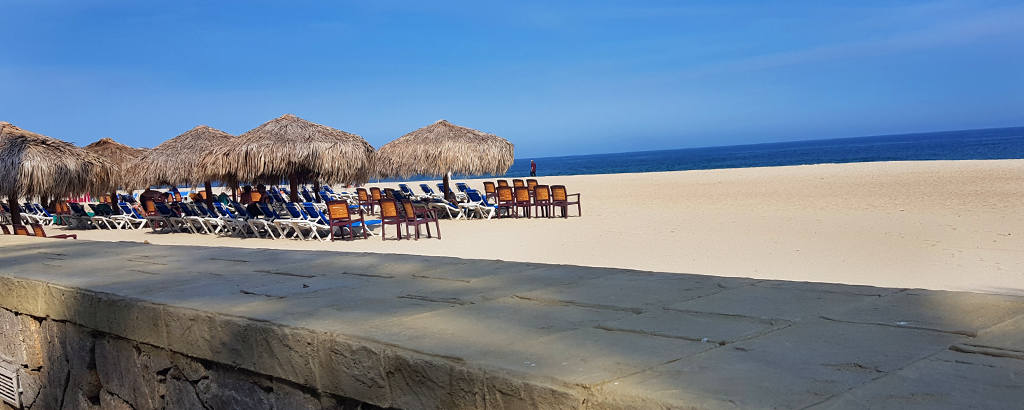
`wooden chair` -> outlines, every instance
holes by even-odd
[[[64,239],[70,238],[77,239],[77,234],[63,234],[59,235],[47,236],[44,230],[42,225],[37,223],[31,224],[34,235],[38,237],[44,237]]]
[[[492,182],[486,181],[484,183],[485,193],[485,197],[490,201],[493,197],[496,202],[497,195],[496,190],[496,184]]]
[[[519,210],[522,209],[526,218],[530,218],[531,214],[532,202],[530,192],[525,186],[515,187],[515,200],[514,205],[516,218],[518,218]]]
[[[535,185],[532,190],[534,201],[534,207],[536,210],[536,215],[540,216],[542,210],[545,217],[550,218],[552,213],[552,205],[551,194],[548,185]]]
[[[11,233],[11,232],[7,227],[6,225],[0,225],[0,229],[2,229],[3,234],[8,235],[12,234]]]
[[[325,204],[327,205],[329,224],[331,232],[330,236],[332,243],[336,237],[334,228],[338,226],[338,231],[341,235],[342,239],[344,239],[342,228],[348,227],[351,239],[355,239],[354,226],[352,225],[358,224],[362,231],[364,240],[367,238],[367,230],[361,209],[357,220],[351,213],[347,201],[329,201]]]
[[[357,202],[360,207],[369,207],[369,213],[371,214],[375,213],[374,210],[375,204],[372,200],[368,191],[364,188],[357,188],[356,192],[357,194]]]
[[[395,200],[391,199],[381,199],[379,202],[382,228],[381,226],[381,234],[382,240],[386,240],[386,225],[396,225],[396,229],[398,240],[402,240],[401,224],[404,223],[404,217],[399,214],[398,208]]]
[[[176,190],[172,192],[173,200],[175,202],[182,202],[183,199],[182,196],[179,191]]]
[[[154,201],[150,200],[145,200],[144,203],[144,209],[146,213],[146,216],[158,216],[159,214],[156,208]]]
[[[13,224],[14,235],[34,236],[34,232],[33,234],[25,225],[17,224]]]
[[[369,188],[370,197],[370,201],[375,205],[379,206],[379,201],[385,198],[380,188],[376,187]]]
[[[535,179],[526,179],[526,185],[528,189],[533,193],[534,187],[538,185],[538,181]]]
[[[498,179],[497,184],[499,187],[504,186],[509,186],[507,180],[499,180]]]
[[[521,179],[514,179],[512,180],[513,184],[513,187],[525,187],[525,184],[523,180]]]
[[[553,185],[551,187],[552,203],[552,207],[562,209],[562,218],[568,218],[567,211],[569,206],[574,204],[577,205],[579,217],[581,216],[580,197],[580,193],[568,194],[564,185]],[[575,196],[575,201],[570,201],[569,198]]]
[[[502,214],[502,211],[514,212],[515,202],[515,196],[511,187],[505,186],[499,186],[497,189],[497,203],[499,218]]]
[[[438,233],[438,239],[440,239],[440,231],[438,218],[436,214],[436,210],[423,208],[416,210],[411,201],[405,200],[401,202],[404,210],[404,222],[406,226],[406,233],[409,237],[409,227],[414,225],[416,232],[415,240],[419,240],[420,234],[419,225],[426,225],[428,239],[432,237],[429,225],[430,222],[434,222]]]

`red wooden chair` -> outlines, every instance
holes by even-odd
[[[395,200],[391,199],[382,199],[379,201],[381,221],[381,234],[382,240],[386,240],[386,225],[396,225],[396,229],[398,240],[402,239],[401,225],[404,223],[404,217],[399,214],[398,208]]]
[[[497,189],[497,202],[499,218],[502,214],[502,211],[510,212],[514,212],[515,202],[515,196],[511,187],[505,186],[499,186]]]
[[[329,224],[331,232],[331,241],[333,242],[336,236],[333,229],[338,226],[338,231],[344,241],[345,238],[342,231],[342,227],[348,227],[351,239],[355,239],[354,229],[353,225],[358,223],[363,234],[365,240],[367,237],[365,222],[360,208],[358,219],[350,213],[347,201],[328,201],[327,204]]]
[[[526,186],[523,180],[521,179],[514,179],[512,180],[513,184],[513,188],[520,187],[524,187]]]
[[[496,184],[492,182],[486,181],[484,184],[485,192],[485,196],[489,201],[493,198],[496,203],[497,194],[496,189]]]
[[[370,196],[369,192],[364,188],[356,188],[357,198],[357,202],[360,207],[369,207],[369,213],[371,214],[375,213],[374,210],[374,202]]]
[[[13,224],[14,235],[33,236],[34,236],[34,232],[33,234],[25,225],[15,224],[14,226]]]
[[[540,216],[542,210],[545,217],[550,218],[552,215],[552,205],[551,194],[548,185],[536,185],[533,187],[534,207],[537,210],[536,215]]]
[[[7,227],[6,225],[0,225],[0,229],[2,229],[3,234],[8,235],[12,234],[11,233],[11,232]]]
[[[404,222],[406,226],[406,233],[408,238],[409,227],[414,225],[416,232],[415,240],[419,240],[420,234],[419,225],[426,225],[428,238],[432,238],[429,223],[434,221],[438,234],[438,239],[440,239],[439,221],[435,209],[429,209],[423,208],[416,210],[411,201],[406,200],[401,201],[404,211]]]
[[[523,210],[524,214],[527,218],[531,218],[531,209],[533,205],[532,202],[530,192],[525,186],[515,187],[515,201],[514,203],[516,218],[518,218],[519,210]]]
[[[505,186],[505,187],[509,186],[507,180],[498,180],[496,185],[500,187]]]
[[[567,211],[570,205],[577,205],[579,217],[581,216],[580,197],[580,193],[568,194],[565,187],[562,185],[551,185],[552,203],[553,208],[560,208],[562,211],[562,218],[568,218]],[[569,198],[575,196],[575,201],[570,201]]]
[[[37,223],[31,224],[34,236],[40,237],[44,237],[64,239],[70,238],[77,239],[77,234],[63,234],[59,235],[47,236],[44,230],[42,225]]]

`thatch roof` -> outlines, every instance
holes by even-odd
[[[149,149],[139,148],[134,148],[117,142],[109,138],[101,138],[101,139],[84,147],[84,149],[107,159],[114,163],[119,169],[119,173],[116,182],[121,183],[126,182],[128,174],[126,167],[132,160],[141,156],[146,153]]]
[[[21,129],[7,122],[0,122],[0,196],[31,197],[59,197],[79,195],[88,192],[108,192],[112,189],[117,168],[111,161],[67,142]]]
[[[375,149],[360,136],[308,121],[289,114],[267,122],[231,140],[218,145],[202,161],[203,173],[220,179],[233,178],[238,181],[259,182],[277,182],[292,175],[302,181],[315,181],[338,184],[365,183],[371,177]]]
[[[395,177],[408,178],[415,175],[440,176],[448,172],[467,175],[504,174],[512,164],[514,159],[514,145],[506,140],[495,135],[452,124],[444,120],[439,120],[433,124],[413,131],[381,147],[378,152],[377,161],[377,174],[383,178]]]
[[[117,142],[109,138],[101,138],[101,139],[84,147],[87,150],[108,159],[109,160],[120,167],[125,165],[135,158],[139,157],[148,151],[148,149],[142,148],[134,148]]]
[[[198,164],[201,157],[219,143],[234,138],[230,134],[204,125],[200,125],[184,133],[165,141],[129,163],[127,170],[129,178],[129,186],[136,188],[143,188],[159,185],[195,184],[208,181],[206,175],[200,172]]]

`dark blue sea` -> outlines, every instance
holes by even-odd
[[[517,159],[505,177],[527,177],[529,173],[529,160],[534,160],[538,166],[538,176],[655,172],[668,171],[781,166],[815,164],[890,161],[1011,159],[1024,158],[1024,127],[939,132],[788,142],[604,154]]]

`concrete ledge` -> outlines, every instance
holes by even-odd
[[[391,409],[476,409],[799,408],[866,397],[886,403],[876,379],[912,377],[910,371],[978,371],[983,380],[1001,380],[999,402],[1024,402],[1024,381],[1010,376],[1024,361],[1019,359],[1024,331],[1024,299],[1006,296],[771,281],[563,266],[396,255],[151,246],[0,238],[6,254],[0,256],[0,302],[1,354],[18,362],[22,369],[51,368],[89,364],[76,349],[89,349],[106,362],[91,370],[120,381],[129,375],[111,376],[117,366],[142,367],[146,376],[158,378],[164,396],[187,401],[193,389],[206,400],[228,400],[211,392],[232,384],[214,381],[198,362],[246,372],[239,389],[257,388],[254,398],[278,388],[306,392],[287,397],[300,401],[318,395]],[[979,366],[947,366],[942,352],[984,357],[1010,373],[988,371]],[[981,387],[950,389],[966,396],[947,401],[961,405],[984,393]],[[57,337],[68,325],[88,329],[94,336]],[[134,387],[123,385],[104,390],[124,399]],[[76,386],[90,398],[91,379],[83,376]],[[122,356],[130,344],[138,351],[130,363]],[[937,389],[909,382],[908,389]],[[934,380],[962,380],[963,375]]]

